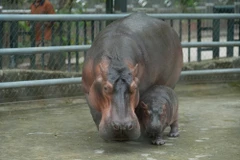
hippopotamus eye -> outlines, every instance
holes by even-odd
[[[106,86],[104,86],[104,91],[107,91],[108,89],[108,87]]]
[[[104,92],[107,93],[111,93],[113,89],[113,87],[108,81],[103,87]]]

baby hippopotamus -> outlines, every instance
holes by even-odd
[[[164,129],[168,126],[172,127],[171,128],[169,135],[171,137],[175,137],[179,136],[178,127],[178,101],[177,97],[175,93],[171,88],[164,86],[158,85],[152,86],[149,90],[144,93],[140,100],[140,102],[136,110],[136,113],[138,117],[139,121],[141,125],[142,134],[143,134],[151,138],[152,138],[152,143],[158,145],[162,145],[166,143],[163,139],[163,135]]]

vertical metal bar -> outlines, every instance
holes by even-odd
[[[91,39],[92,43],[94,39],[94,30],[95,28],[94,21],[91,21]]]
[[[234,37],[234,19],[228,19],[227,22],[227,41],[233,41]],[[233,57],[233,46],[228,46],[227,49],[227,57]]]
[[[63,21],[60,21],[59,24],[59,28],[60,26],[59,31],[59,38],[60,36],[59,43],[61,47],[63,44]],[[55,68],[56,62],[57,64],[56,60],[52,59],[52,63],[55,63],[53,64],[52,64],[52,68]],[[64,51],[64,56],[62,57],[65,57],[65,52]],[[64,59],[64,66],[65,64],[65,58]],[[62,54],[61,52],[60,54]]]
[[[191,21],[192,20],[188,19],[188,42],[190,42],[191,38]],[[190,47],[188,47],[188,61],[189,63],[191,59],[189,58],[191,58],[190,55]]]
[[[68,45],[72,44],[71,43],[71,22],[68,22],[67,24],[67,28],[68,32],[67,37]],[[71,72],[71,52],[68,52],[68,71]]]
[[[114,3],[113,5],[113,0],[106,0],[106,13],[108,14],[112,14],[113,13],[113,9]],[[107,22],[106,20],[106,25],[108,25],[113,21],[109,20]]]
[[[2,21],[0,21],[0,38],[1,36],[0,41],[0,48],[3,48],[3,40],[4,26],[4,22]],[[3,66],[2,65],[2,57],[0,54],[0,68],[1,70]],[[0,12],[1,14],[1,10]]]
[[[31,47],[35,47],[36,42],[35,35],[35,22],[33,21],[31,22],[30,23],[30,35]],[[36,66],[35,65],[36,56],[37,55],[33,54],[31,55],[30,56],[30,67],[31,69],[35,69]]]
[[[179,33],[180,41],[182,41],[182,20],[180,18],[179,23]]]
[[[200,42],[201,42],[201,19],[198,19],[197,22],[197,41]],[[197,61],[201,61],[201,47],[198,47],[197,50]]]
[[[0,48],[3,48],[3,40],[4,26],[4,22],[2,21],[0,21],[0,37],[3,37],[1,38],[0,39]],[[2,9],[3,9],[2,5],[2,1],[0,1],[0,15],[2,13]],[[0,54],[0,69],[2,69],[2,57]]]
[[[87,23],[88,22],[84,21],[84,44],[87,44]],[[84,60],[86,56],[86,51],[84,51]]]
[[[54,37],[55,34],[54,33],[55,29],[53,24],[51,28],[51,34],[52,32],[51,37],[51,45],[53,46],[57,45],[55,43],[55,35]]]
[[[43,22],[41,22],[41,46],[45,46],[44,40],[45,40],[44,34],[45,30],[45,26]],[[41,65],[43,71],[44,69],[44,57],[45,53],[41,53]]]
[[[238,39],[240,42],[240,19],[238,19]],[[238,56],[240,56],[240,45],[238,48],[238,54],[239,52]]]
[[[24,29],[22,29],[22,42],[24,45],[25,48],[26,46],[25,47],[26,42],[26,30]],[[28,45],[28,47],[29,47],[29,46]]]
[[[18,46],[17,42],[18,34],[18,21],[14,22],[16,21],[12,21],[11,23],[10,21],[10,48],[17,48]],[[9,68],[16,68],[16,57],[15,55],[11,55],[10,58],[10,63]]]
[[[24,37],[25,33],[25,30],[21,27],[20,26],[18,33],[19,39],[18,43],[19,41],[21,45],[22,44],[23,47],[27,47],[25,45],[25,40],[24,42],[25,35]],[[18,60],[19,59],[22,61],[24,59],[25,55],[18,55],[16,56]]]
[[[113,13],[113,0],[106,0],[106,13]]]
[[[170,26],[173,27],[173,20],[171,18],[170,22]]]
[[[213,25],[212,23],[213,28],[212,35],[213,33],[212,37],[213,35],[213,41],[219,41],[220,39],[220,20],[218,19],[213,19]],[[213,58],[219,58],[219,47],[213,47]]]
[[[59,23],[59,28],[60,26],[59,31],[59,38],[60,36],[59,42],[60,46],[63,45],[63,23],[61,20]]]
[[[102,21],[99,21],[99,33],[102,29]]]
[[[76,21],[75,25],[76,23],[76,45],[79,45],[79,21]],[[79,66],[80,68],[79,63],[79,53],[77,52],[75,52],[76,56],[76,72],[79,72]]]

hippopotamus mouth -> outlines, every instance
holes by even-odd
[[[139,138],[141,133],[140,130],[140,126],[138,120],[136,119],[130,126],[126,127],[114,127],[114,125],[110,122],[107,123],[107,122],[100,123],[99,129],[99,133],[102,138],[106,140],[120,141],[135,140]]]
[[[159,132],[152,132],[146,131],[146,135],[150,137],[150,138],[154,138],[154,137],[158,136]]]

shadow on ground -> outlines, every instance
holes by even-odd
[[[180,106],[180,138],[169,138],[165,136],[167,143],[163,146],[153,146],[147,141],[111,142],[107,142],[101,139],[98,135],[96,127],[91,118],[88,107],[83,97],[59,99],[54,99],[42,101],[36,101],[16,103],[0,104],[0,160],[35,160],[39,159],[44,160],[84,160],[88,159],[109,160],[156,160],[160,159],[169,160],[201,160],[210,159],[214,160],[239,159],[240,155],[240,99],[239,97],[240,93],[237,87],[233,87],[227,84],[216,84],[214,85],[179,85],[175,88],[179,96]]]

